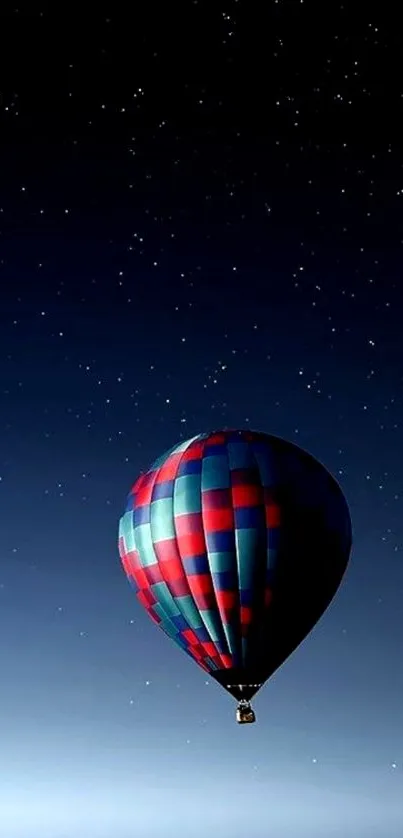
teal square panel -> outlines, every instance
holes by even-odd
[[[177,515],[201,512],[202,507],[201,498],[201,474],[189,474],[176,478],[174,485],[174,514]]]
[[[217,611],[212,610],[201,610],[200,613],[206,628],[213,642],[217,642],[222,640],[223,636],[220,620],[219,616]]]
[[[120,520],[119,527],[119,537],[124,538],[125,547],[127,552],[131,552],[136,549],[134,532],[133,521],[133,511],[127,511]]]
[[[157,558],[155,554],[151,534],[150,523],[138,525],[135,529],[135,533],[136,547],[139,554],[141,565],[145,566],[157,564]]]
[[[156,583],[151,586],[152,591],[157,601],[164,609],[168,617],[172,618],[181,614],[172,595],[165,581]]]
[[[152,537],[154,542],[170,539],[175,537],[175,532],[173,516],[173,498],[164,498],[151,502],[151,529]]]
[[[191,628],[195,629],[203,627],[203,622],[199,612],[197,609],[191,596],[176,597],[176,602],[183,616],[188,623]]]
[[[265,487],[270,488],[276,485],[276,472],[274,456],[273,457],[269,456],[265,445],[261,445],[258,443],[252,445],[253,448],[254,456],[258,466],[262,484]]]
[[[160,627],[171,637],[175,638],[178,634],[178,630],[174,624],[169,618],[161,605],[158,603],[152,607],[156,615],[160,617],[162,621]]]
[[[274,548],[269,548],[267,551],[267,562],[266,567],[270,570],[274,570],[277,564],[278,555],[278,551]]]
[[[253,588],[254,571],[259,560],[259,546],[261,542],[260,534],[254,529],[235,530],[235,538],[240,589],[247,590]],[[263,551],[262,559],[264,564],[265,559],[265,555]]]
[[[235,556],[233,552],[229,551],[222,551],[218,552],[208,552],[208,560],[211,572],[212,573],[219,573],[231,570],[235,565]]]
[[[256,462],[254,459],[250,446],[244,442],[230,442],[227,447],[229,464],[231,470],[256,467]]]
[[[230,474],[227,456],[223,455],[206,456],[202,462],[202,490],[206,491],[214,489],[224,489],[230,487]]]

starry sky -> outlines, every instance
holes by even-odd
[[[90,13],[65,3],[2,4],[0,72],[0,509],[0,835],[9,838],[152,838],[162,835],[198,838],[215,829],[225,838],[399,838],[403,829],[403,526],[403,353],[402,318],[403,192],[401,30],[378,6],[305,0],[272,0],[258,5],[242,0],[133,4],[101,3]],[[165,449],[199,432],[224,426],[255,428],[293,440],[321,460],[339,481],[350,505],[354,531],[352,560],[341,589],[321,622],[254,700],[259,724],[239,729],[234,720],[234,702],[156,628],[143,613],[121,569],[117,549],[117,525],[133,480]]]

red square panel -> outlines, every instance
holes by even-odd
[[[137,507],[141,506],[145,506],[151,503],[152,494],[154,483],[153,479],[142,485],[137,492],[135,496],[134,506]]]
[[[241,606],[240,612],[241,624],[244,625],[250,625],[252,621],[253,615],[253,611],[251,607],[247,606]]]
[[[193,442],[189,447],[189,448],[184,451],[181,458],[181,462],[201,459],[203,454],[204,444],[203,442]]]
[[[193,596],[195,601],[196,606],[199,611],[206,610],[213,610],[216,606],[215,594],[214,594],[213,590],[204,593],[191,590]]]
[[[120,550],[120,554],[121,560],[124,570],[127,575],[132,575],[133,571],[133,563],[131,558],[131,554],[124,552],[123,546]]]
[[[190,588],[193,593],[213,593],[213,588],[210,574],[200,574],[198,575],[190,575],[188,578]]]
[[[183,578],[171,579],[166,580],[169,589],[173,597],[180,597],[189,595],[189,586],[185,576],[181,576]]]
[[[202,652],[200,651],[200,647],[193,646],[189,646],[188,651],[196,661],[202,665],[204,665],[202,663],[204,656]]]
[[[148,475],[148,473],[144,474],[141,474],[133,485],[130,493],[133,494],[140,490],[146,481],[146,479]]]
[[[154,543],[154,550],[159,562],[168,562],[176,560],[180,561],[177,545],[176,538],[167,539]]]
[[[162,622],[161,617],[153,612],[152,608],[149,608],[147,611],[148,615],[154,623],[159,624]]]
[[[232,497],[230,489],[210,489],[202,492],[202,506],[204,515],[207,510],[217,510],[223,508],[231,508],[232,504]]]
[[[197,636],[193,630],[189,628],[189,629],[184,630],[180,633],[186,641],[192,646],[198,646],[199,644],[199,640]]]
[[[172,480],[176,477],[179,466],[180,461],[182,457],[182,453],[178,453],[176,454],[172,454],[159,469],[157,473],[157,477],[156,482],[159,483]]]
[[[208,656],[213,657],[217,656],[217,649],[215,645],[212,641],[205,641],[207,642],[202,642],[201,645],[204,651]]]
[[[136,582],[138,586],[142,590],[149,589],[149,583],[146,575],[143,569],[139,567],[132,570],[132,575]]]
[[[151,606],[156,604],[156,600],[152,593],[149,589],[145,589],[138,592],[137,597],[140,603],[148,610]]]
[[[237,606],[238,600],[238,593],[231,591],[222,591],[216,590],[216,597],[219,608],[225,610],[229,609],[233,609]]]
[[[203,511],[203,520],[206,532],[208,533],[221,531],[232,530],[234,522],[233,515],[233,510],[230,508],[222,508],[218,509],[212,509]]]
[[[148,581],[150,585],[159,583],[165,580],[162,574],[160,566],[157,563],[152,565],[148,565],[144,567],[144,572]]]
[[[281,515],[280,508],[277,504],[270,503],[266,505],[266,523],[267,527],[278,527],[281,522]]]
[[[137,550],[132,550],[127,553],[127,558],[130,563],[132,568],[134,569],[141,568],[142,566],[139,554]]]
[[[178,536],[177,542],[179,551],[182,559],[192,556],[198,556],[204,554],[206,550],[204,535],[203,531],[198,532],[187,535]]]
[[[233,506],[237,508],[244,507],[259,506],[263,501],[263,493],[261,487],[254,485],[237,485],[232,488],[232,498]]]
[[[161,572],[163,577],[165,581],[169,582],[180,579],[184,578],[185,576],[182,564],[179,556],[177,556],[169,560],[161,561],[160,566]]]
[[[175,517],[175,529],[178,538],[203,531],[203,522],[201,513],[186,513]]]
[[[225,444],[226,438],[226,437],[224,433],[213,433],[215,434],[211,434],[205,442],[208,446],[213,445],[221,445]]]

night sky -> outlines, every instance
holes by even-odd
[[[397,22],[370,4],[271,0],[257,5],[243,0],[132,4],[95,4],[92,13],[64,3],[2,4],[0,67],[0,482],[1,512],[0,595],[0,838],[201,838],[214,831],[222,838],[393,838],[403,835],[403,288],[403,127],[402,35]],[[133,481],[165,449],[200,432],[221,427],[248,427],[285,437],[310,451],[336,476],[350,505],[354,534],[353,558],[339,593],[312,634],[260,692],[254,703],[259,723],[241,729],[234,723],[234,701],[154,626],[138,604],[122,570],[117,549],[118,521]]]

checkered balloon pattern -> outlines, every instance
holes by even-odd
[[[137,598],[152,620],[208,673],[245,666],[257,621],[262,621],[270,610],[275,588],[276,563],[282,532],[282,508],[277,499],[279,484],[286,474],[302,497],[309,489],[309,472],[300,449],[277,438],[251,431],[221,431],[197,436],[176,446],[155,462],[148,472],[138,478],[129,495],[126,510],[120,522],[119,550],[124,569],[137,594]],[[318,503],[329,490],[327,472],[318,464],[323,473],[322,486],[316,470],[313,483]],[[331,502],[325,513],[331,515]]]

